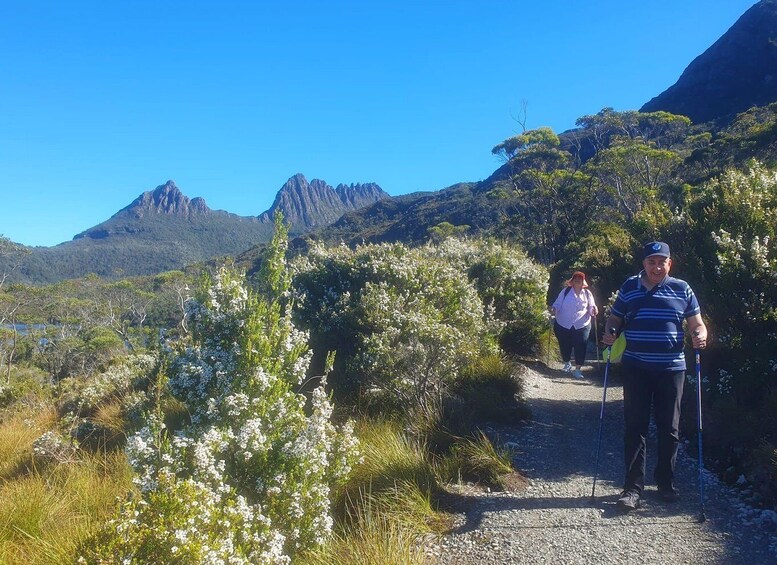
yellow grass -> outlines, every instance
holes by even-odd
[[[363,500],[353,506],[359,515],[351,517],[353,526],[338,534],[323,548],[302,558],[302,565],[423,565],[430,562],[422,549],[422,537],[414,527],[410,527],[397,513],[379,503],[375,504],[370,495],[364,495]]]
[[[34,411],[21,412],[15,411],[6,411],[0,418],[0,482],[12,478],[18,471],[20,466],[29,462],[33,443],[38,437],[51,428],[56,420],[56,414],[53,407],[44,407]]]
[[[53,410],[43,409],[38,412],[25,414],[8,413],[0,424],[0,563],[7,565],[73,563],[77,545],[113,515],[119,497],[123,497],[131,487],[131,473],[124,453],[111,453],[88,456],[75,463],[52,465],[40,470],[31,463],[32,442],[50,428],[55,418]]]

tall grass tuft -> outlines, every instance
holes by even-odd
[[[468,480],[492,488],[502,489],[506,487],[505,478],[514,474],[514,469],[512,465],[512,453],[508,450],[496,447],[483,432],[478,432],[474,437],[460,438],[454,445],[449,453],[441,458],[437,467],[439,479],[445,481]]]
[[[453,392],[463,400],[463,404],[469,412],[469,417],[475,421],[487,421],[510,424],[529,417],[530,413],[523,399],[523,382],[517,374],[517,367],[501,356],[492,354],[481,357],[463,370],[456,380],[452,388]]]
[[[37,410],[19,411],[4,411],[0,423],[0,480],[10,480],[23,471],[28,470],[31,464],[32,443],[45,431],[52,428],[56,420],[56,410],[50,406],[45,406]]]
[[[5,411],[0,426],[0,562],[5,565],[26,564],[57,564],[74,562],[77,544],[113,515],[118,496],[124,495],[131,487],[131,471],[123,453],[115,453],[91,455],[72,463],[37,467],[31,453],[33,444],[45,431],[52,429],[56,419],[55,409],[51,406],[25,412]]]
[[[402,564],[412,565],[426,563],[424,553],[419,547],[419,541],[423,536],[444,531],[450,527],[450,520],[436,509],[434,496],[439,490],[434,467],[420,445],[397,423],[392,421],[363,419],[358,422],[355,430],[360,442],[361,460],[354,468],[348,482],[337,495],[338,525],[336,534],[326,547],[307,556],[304,563],[333,565]]]
[[[395,511],[387,510],[384,504],[378,501],[370,494],[364,493],[356,503],[351,506],[356,512],[351,521],[352,526],[346,529],[339,529],[330,542],[318,550],[303,557],[301,561],[302,565],[423,565],[429,562],[419,542],[420,538],[419,533],[416,529],[407,525]]]
[[[398,484],[415,484],[423,492],[434,492],[438,487],[433,467],[423,450],[417,443],[401,430],[399,424],[391,421],[360,420],[357,424],[355,432],[359,438],[362,460],[353,470],[343,495],[356,500],[356,494],[368,492],[379,493],[393,489]]]
[[[131,488],[131,472],[123,452],[98,456],[91,456],[77,463],[50,467],[44,472],[33,471],[28,475],[0,484],[0,564],[58,564],[75,562],[77,545],[93,532],[115,513],[118,498]]]

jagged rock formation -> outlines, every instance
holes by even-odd
[[[168,180],[165,184],[157,187],[152,191],[145,192],[128,206],[120,211],[117,215],[123,213],[132,214],[139,218],[148,213],[188,216],[200,214],[207,214],[211,211],[201,197],[190,199],[179,190],[174,181]]]
[[[280,210],[291,227],[290,232],[296,234],[303,233],[313,228],[325,226],[337,221],[344,213],[365,207],[390,196],[375,183],[345,185],[340,183],[335,189],[322,180],[314,179],[309,183],[303,174],[296,174],[281,187],[271,208],[258,217],[261,222],[270,223],[276,210]]]
[[[777,0],[763,0],[745,12],[733,26],[710,47],[688,66],[674,85],[645,104],[640,110],[644,112],[665,111],[688,116],[695,124],[716,120],[727,123],[738,113],[755,106],[761,106],[777,100]]]

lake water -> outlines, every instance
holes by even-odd
[[[31,330],[40,331],[46,328],[45,324],[2,324],[0,327],[1,328],[12,330],[15,328],[16,332],[20,335],[27,335]]]

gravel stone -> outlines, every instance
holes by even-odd
[[[713,473],[704,470],[705,522],[700,524],[698,466],[682,442],[676,468],[676,486],[681,494],[679,502],[665,504],[657,496],[655,485],[647,484],[640,508],[625,515],[614,507],[623,482],[622,439],[622,390],[620,380],[609,375],[599,467],[594,501],[591,496],[603,382],[596,366],[584,368],[584,381],[539,365],[524,372],[525,393],[532,411],[532,420],[522,427],[496,427],[483,430],[515,451],[514,464],[530,482],[521,492],[486,492],[472,485],[451,485],[451,505],[455,512],[453,530],[446,535],[424,541],[431,561],[447,565],[528,564],[682,564],[777,564],[777,513],[748,506],[739,491],[722,484]],[[656,448],[654,430],[648,437],[647,477],[651,478]]]

